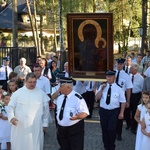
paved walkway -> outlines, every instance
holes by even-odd
[[[85,119],[85,137],[84,150],[104,150],[103,145],[102,138],[102,134],[99,121],[98,108],[96,108],[94,109],[93,118],[91,119]],[[117,141],[116,142],[116,150],[134,150],[135,139],[136,135],[132,134],[130,130],[125,130],[125,124],[123,128],[123,133],[122,137],[123,139],[121,142]],[[59,149],[59,145],[58,145],[56,137],[56,132],[55,123],[53,120],[53,123],[48,127],[47,132],[45,136],[45,139],[44,150],[57,150]],[[53,116],[53,111],[51,111],[51,115]]]

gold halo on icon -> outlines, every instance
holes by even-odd
[[[94,25],[97,31],[97,36],[95,40],[95,42],[96,43],[97,43],[97,44],[98,46],[98,42],[97,42],[96,41],[98,41],[100,39],[101,39],[102,34],[102,30],[101,27],[96,21],[92,20],[86,20],[82,22],[79,26],[78,31],[78,35],[79,39],[83,42],[84,41],[83,30],[84,26],[88,24],[90,24]],[[97,46],[96,47],[99,48]]]
[[[103,41],[104,44],[103,44],[102,48],[105,48],[107,44],[105,39],[103,38],[99,38],[101,39],[95,40],[95,45],[98,49],[100,47],[98,45],[99,41]]]

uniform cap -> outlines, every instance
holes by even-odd
[[[4,57],[3,60],[8,61],[9,61],[9,58],[8,57]]]
[[[73,83],[73,79],[71,78],[64,77],[60,77],[60,81],[61,85],[63,83]]]
[[[111,76],[116,74],[116,71],[114,70],[109,70],[106,72],[106,76]]]
[[[118,58],[117,61],[118,64],[121,64],[125,62],[125,59],[121,58]]]

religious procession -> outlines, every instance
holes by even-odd
[[[128,1],[124,0],[85,0],[87,1],[79,0],[40,1],[34,0],[0,0],[0,150],[150,150],[150,53],[149,28],[150,16],[149,5],[150,1],[142,0],[132,0]]]

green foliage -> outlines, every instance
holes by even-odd
[[[54,24],[56,24],[56,28],[59,29],[59,7],[62,7],[62,12],[63,12],[62,16],[63,22],[63,29],[60,31],[62,32],[64,37],[62,38],[66,39],[67,30],[66,27],[66,14],[71,12],[76,13],[90,12],[94,12],[95,10],[99,12],[103,11],[104,12],[113,12],[114,35],[114,39],[120,46],[122,50],[123,51],[128,48],[128,42],[131,36],[132,37],[139,37],[139,32],[138,32],[140,25],[141,27],[142,13],[141,15],[142,9],[142,1],[140,0],[62,0],[62,6],[59,5],[59,1],[57,0],[46,0],[44,1],[36,0],[38,11],[42,13],[46,13],[47,19],[47,24],[45,25],[44,26],[50,29],[54,27]]]
[[[139,37],[138,31],[140,26],[141,26],[142,19],[141,8],[141,1],[139,0],[115,0],[113,4],[112,2],[111,5],[107,6],[109,9],[109,11],[113,12],[114,20],[114,40],[123,46],[120,48],[123,50],[128,48],[128,42],[130,37]]]
[[[5,2],[9,2],[11,0],[5,0]],[[3,0],[0,0],[0,4],[1,4]]]

